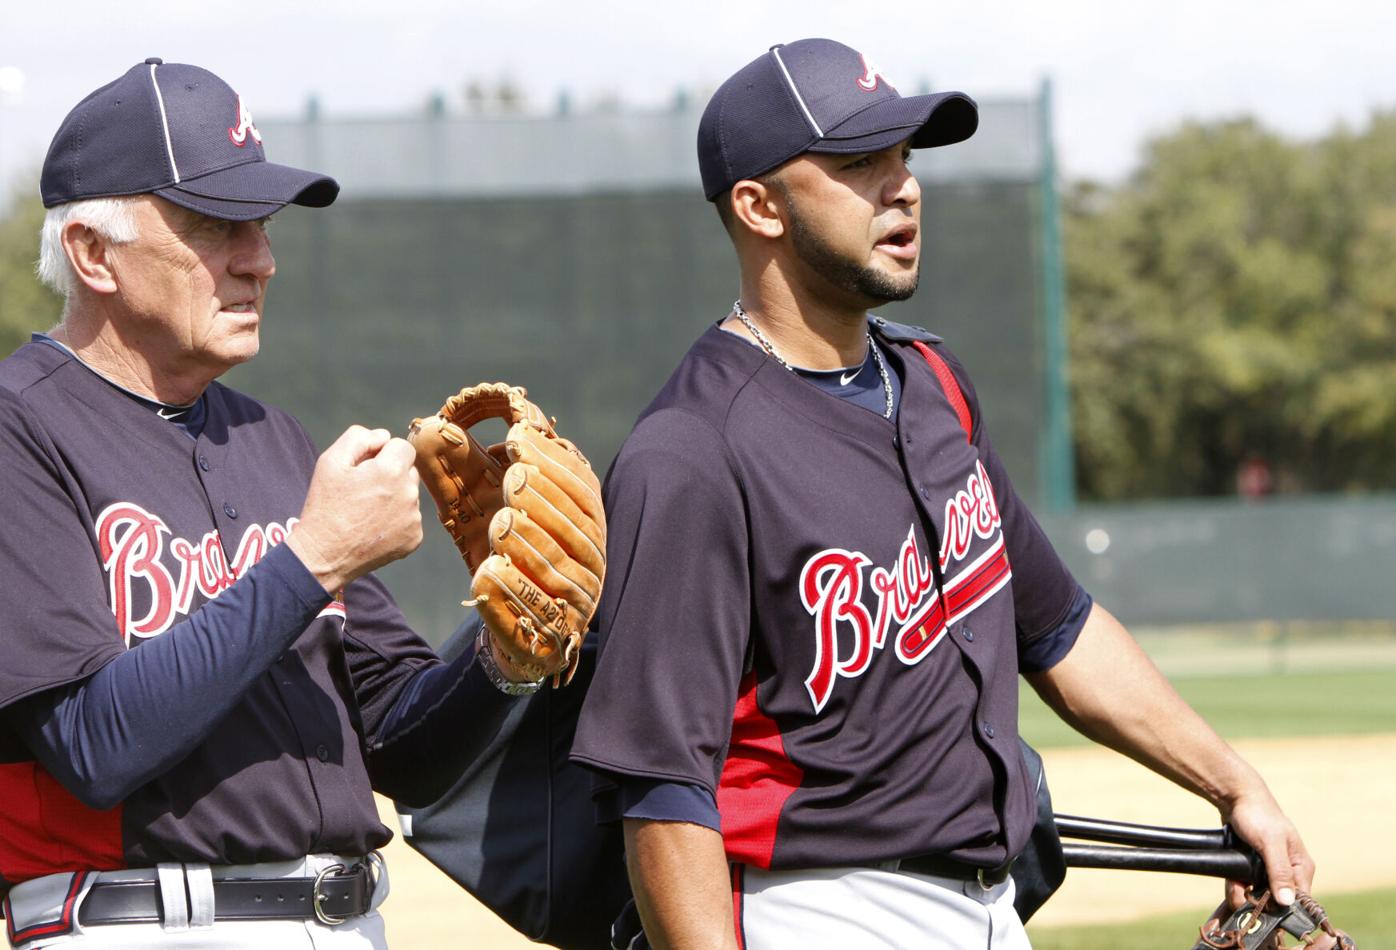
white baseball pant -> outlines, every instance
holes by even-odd
[[[976,881],[870,868],[838,868],[774,872],[741,865],[734,867],[733,886],[739,945],[746,950],[849,950],[1031,950],[1025,929],[1013,906],[1014,886],[1012,879],[986,890]]]

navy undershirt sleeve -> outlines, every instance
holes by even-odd
[[[287,545],[276,546],[232,586],[177,625],[117,657],[87,679],[44,692],[17,703],[7,714],[37,760],[86,806],[101,810],[110,808],[187,756],[289,647],[331,598]]]
[[[517,699],[495,688],[477,662],[473,639],[482,621],[472,616],[454,636],[468,635],[473,642],[450,661],[420,670],[404,685],[384,717],[375,742],[370,746],[370,766],[375,790],[408,807],[424,807],[443,796],[494,739]]]
[[[1051,668],[1068,654],[1078,639],[1093,605],[1093,598],[1078,584],[1074,598],[1064,618],[1057,626],[1026,644],[1021,644],[1019,650],[1019,666],[1021,672],[1042,672]]]
[[[721,833],[719,814],[714,798],[707,789],[694,784],[651,779],[615,773],[606,773],[617,784],[596,798],[596,816],[598,823],[614,822],[622,818],[695,823]]]

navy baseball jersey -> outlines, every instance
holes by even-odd
[[[598,615],[602,653],[573,746],[573,759],[600,772],[696,785],[715,793],[728,859],[761,867],[792,868],[855,864],[934,852],[989,867],[1022,850],[1034,821],[1033,797],[1017,739],[1017,672],[1061,656],[1080,627],[1062,628],[1084,595],[1020,500],[980,424],[969,439],[946,393],[911,339],[940,342],[928,333],[874,319],[871,323],[902,382],[899,410],[892,421],[813,386],[741,338],[712,327],[697,341],[626,441],[607,479],[609,576]],[[977,402],[960,366],[946,355],[977,419]]]
[[[403,679],[439,660],[408,627],[387,592],[371,575],[348,586],[343,602],[330,598],[282,543],[300,511],[317,455],[308,437],[292,417],[215,383],[204,394],[206,418],[196,440],[51,345],[33,341],[0,364],[0,470],[6,483],[5,518],[0,521],[0,644],[0,707],[10,711],[46,692],[85,680],[127,651],[138,651],[181,624],[217,622],[235,584],[249,630],[287,620],[256,613],[276,601],[299,609],[278,661],[254,677],[204,739],[110,809],[89,808],[38,762],[12,727],[0,731],[0,886],[59,871],[146,866],[162,861],[243,863],[294,858],[312,852],[363,853],[390,840],[372,799],[366,742]],[[148,748],[167,740],[157,732],[137,738]],[[258,584],[294,588],[257,595]]]

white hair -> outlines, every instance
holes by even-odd
[[[111,244],[124,244],[136,239],[138,231],[133,205],[134,198],[129,196],[91,198],[65,203],[48,210],[41,231],[40,256],[35,269],[40,281],[66,298],[71,298],[77,287],[77,277],[63,247],[62,234],[69,223],[78,222],[90,228]]]

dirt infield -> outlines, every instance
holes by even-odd
[[[1320,868],[1314,885],[1318,895],[1396,885],[1396,870],[1386,852],[1396,837],[1396,812],[1389,807],[1389,790],[1396,786],[1396,734],[1378,736],[1239,741],[1234,744],[1267,778],[1281,803],[1297,822]],[[1215,827],[1218,819],[1210,807],[1126,758],[1094,748],[1043,751],[1057,811],[1152,824]],[[462,945],[466,936],[471,950],[497,950],[535,946],[491,915],[398,838],[386,850],[393,890],[383,909],[392,945],[399,950],[421,950]],[[1174,910],[1206,912],[1220,900],[1219,882],[1177,875],[1077,870],[1034,920],[1034,927],[1125,920]],[[385,821],[397,828],[390,804],[380,801]]]

